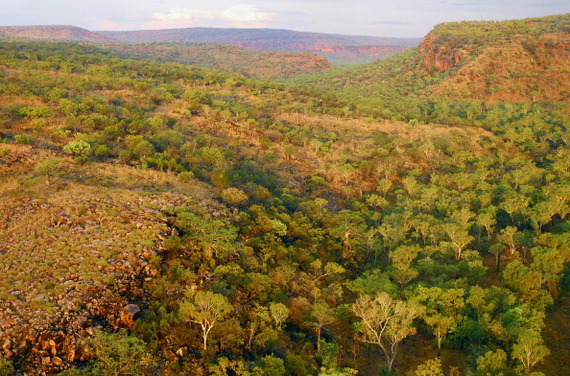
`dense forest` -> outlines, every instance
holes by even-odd
[[[433,64],[432,44],[441,44],[435,55],[462,48],[469,55],[475,46],[494,48],[513,43],[494,35],[555,40],[542,58],[563,65],[546,65],[558,77],[568,77],[568,16],[500,23],[439,24],[420,47],[372,64],[278,83],[178,62],[138,60],[104,46],[49,42],[0,42],[0,69],[0,375],[284,375],[550,376],[570,374],[569,334],[570,168],[568,92],[539,87],[531,97],[526,86],[508,88],[509,98],[446,92],[440,86],[466,66],[476,70],[477,53],[453,61],[451,66]]]

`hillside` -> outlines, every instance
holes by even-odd
[[[570,362],[568,353],[548,340],[567,341],[549,319],[566,317],[570,260],[570,178],[569,117],[564,106],[555,102],[487,102],[422,97],[454,71],[436,73],[426,67],[417,48],[385,62],[338,74],[323,72],[314,85],[292,86],[179,63],[129,58],[100,44],[0,42],[0,291],[0,374],[65,376],[115,374],[226,376],[233,375],[323,376],[328,375],[532,375],[559,376]],[[323,74],[337,86],[334,93],[318,90]]]
[[[425,37],[420,47],[420,56],[427,71],[445,72],[455,70],[447,78],[433,87],[433,94],[455,99],[472,99],[492,101],[562,101],[570,104],[570,14],[558,16],[492,23],[486,22],[469,22],[439,25]]]
[[[0,38],[18,38],[36,40],[60,40],[71,41],[94,42],[109,42],[110,39],[93,32],[80,28],[72,26],[61,26],[0,26]]]
[[[123,56],[141,59],[153,59],[158,61],[175,62],[242,74],[246,76],[254,76],[269,79],[280,79],[305,74],[324,71],[333,67],[324,57],[311,53],[304,53],[273,51],[259,51],[226,45],[187,43],[156,43],[128,44],[106,44],[105,48],[122,53]]]
[[[389,59],[362,66],[325,74],[303,81],[328,92],[332,88],[344,98],[355,98],[367,108],[382,107],[381,103],[390,103],[390,107],[404,96],[408,99],[400,105],[404,118],[428,121],[450,121],[443,118],[437,120],[425,110],[428,104],[420,105],[417,101],[436,101],[441,98],[445,101],[476,101],[488,103],[498,103],[503,101],[522,102],[560,102],[567,106],[570,102],[570,20],[570,14],[542,18],[495,22],[463,22],[438,25],[424,38],[419,49],[406,51]]]
[[[180,45],[185,43],[200,44],[221,44],[261,51],[309,52],[321,55],[333,63],[346,64],[362,63],[385,58],[393,55],[404,49],[417,46],[421,40],[412,38],[392,38],[365,36],[354,36],[330,34],[301,32],[287,30],[269,29],[243,29],[197,28],[154,30],[124,31],[90,31],[71,26],[15,26],[13,27],[0,27],[0,38],[13,38],[91,42],[107,42],[111,41],[136,44],[157,43],[176,43]],[[281,57],[292,55],[276,55],[262,54],[258,57],[271,57],[276,61]],[[244,52],[234,49],[232,53]]]
[[[417,46],[420,40],[416,39],[372,37],[300,32],[287,30],[269,29],[226,29],[204,28],[188,28],[184,29],[150,30],[116,32],[112,31],[102,31],[97,33],[118,41],[133,43],[166,42],[189,43],[206,43],[227,44],[257,50],[303,52],[318,53],[334,63],[360,63],[388,57],[406,48]]]

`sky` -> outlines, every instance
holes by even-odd
[[[437,23],[467,20],[502,20],[570,13],[570,0],[348,0],[152,0],[0,0],[0,26],[35,25],[72,25],[94,31],[103,30],[131,30],[206,27],[272,28],[329,33],[394,37],[424,37]]]

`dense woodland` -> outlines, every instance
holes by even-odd
[[[0,299],[11,307],[33,306],[33,315],[49,316],[65,309],[67,321],[89,308],[83,296],[97,290],[103,303],[124,277],[135,281],[121,296],[142,309],[132,325],[114,325],[103,313],[86,318],[89,335],[77,340],[78,356],[67,361],[42,364],[43,373],[69,375],[283,375],[552,376],[570,373],[568,354],[560,343],[545,341],[544,331],[569,325],[547,319],[567,297],[570,250],[570,165],[568,101],[561,100],[488,101],[432,95],[431,88],[453,74],[449,71],[430,71],[418,48],[374,64],[283,84],[183,64],[129,59],[102,47],[65,43],[4,42],[0,44],[0,206],[13,217],[0,222],[0,262],[5,276],[0,283]],[[40,374],[35,365],[40,352],[8,344],[0,361],[0,374]],[[48,225],[61,241],[56,247],[43,225],[51,220],[23,210],[34,202],[66,213],[66,222]],[[67,274],[75,273],[74,306],[61,305]],[[543,22],[566,34],[567,15]],[[435,29],[455,41],[454,27],[473,26],[449,24]],[[152,252],[141,271],[131,254]],[[42,299],[25,299],[19,290],[33,289]],[[31,330],[37,337],[46,329],[58,331],[56,323]],[[56,259],[68,257],[65,266],[55,267]],[[26,259],[25,269],[13,266]]]

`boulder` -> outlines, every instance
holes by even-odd
[[[120,322],[122,326],[131,328],[134,324],[134,320],[140,315],[141,310],[139,306],[135,304],[128,304],[121,309],[120,316]]]

